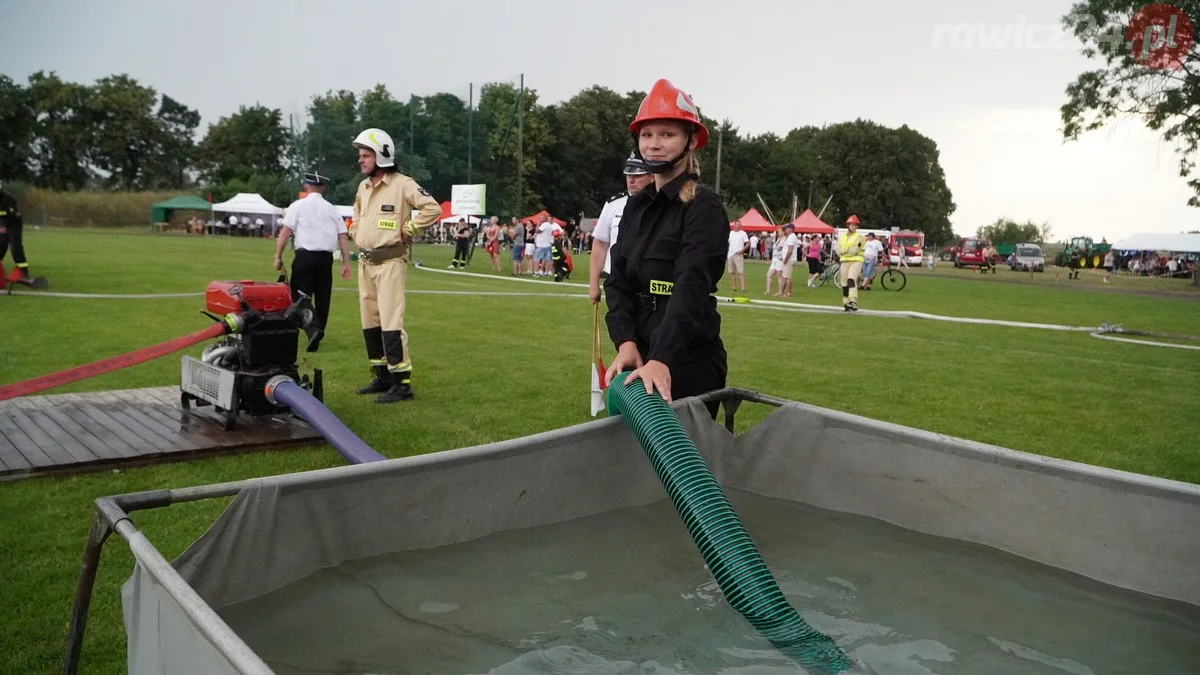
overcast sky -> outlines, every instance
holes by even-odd
[[[785,134],[790,128],[866,118],[891,126],[907,124],[935,140],[957,209],[951,217],[956,233],[967,234],[1001,216],[1050,222],[1056,239],[1085,233],[1114,240],[1135,231],[1178,232],[1200,226],[1200,210],[1185,206],[1190,192],[1179,176],[1174,150],[1136,122],[1127,122],[1072,143],[1062,142],[1058,131],[1065,87],[1090,65],[1058,23],[1071,7],[1069,0],[951,1],[850,0],[838,3],[803,0],[692,0],[682,3],[609,1],[587,4],[556,0],[311,1],[213,0],[204,3],[173,0],[0,0],[4,38],[0,43],[0,71],[23,83],[36,70],[53,70],[70,81],[89,82],[112,73],[125,73],[200,110],[202,127],[254,101],[300,115],[312,94],[332,89],[364,90],[383,82],[397,98],[448,90],[466,97],[467,85],[523,77],[543,103],[560,101],[595,83],[623,92],[647,89],[660,76],[686,89],[708,117],[731,120],[744,132]]]

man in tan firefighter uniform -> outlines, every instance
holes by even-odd
[[[358,389],[359,394],[379,393],[377,403],[391,403],[414,398],[411,383],[412,363],[407,334],[404,328],[405,296],[405,278],[413,239],[419,232],[440,220],[441,208],[437,201],[411,178],[398,172],[395,162],[396,148],[390,136],[378,128],[362,131],[352,143],[359,149],[358,167],[365,176],[356,193],[353,211],[353,236],[359,256],[360,313],[367,353],[375,378],[365,387]]]
[[[839,234],[836,243],[836,251],[839,256],[839,279],[842,289],[844,310],[851,312],[858,310],[858,279],[861,274],[865,257],[864,252],[866,241],[864,236],[858,232],[859,219],[853,213],[846,221],[846,231]]]

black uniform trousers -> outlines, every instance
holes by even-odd
[[[302,249],[296,249],[292,265],[291,284],[293,295],[297,296],[297,291],[305,293],[313,298],[316,323],[323,331],[326,327],[329,313],[332,288],[333,253],[328,251],[313,251]]]
[[[17,267],[22,268],[27,267],[27,261],[23,244],[23,223],[21,217],[0,217],[0,223],[5,229],[4,233],[0,233],[0,262],[4,260],[11,242],[13,259]]]
[[[456,238],[456,248],[453,262],[452,264],[457,267],[467,267],[470,253],[470,238]]]
[[[727,352],[719,335],[719,314],[716,322],[718,334],[698,344],[670,367],[671,385],[671,397],[676,400],[700,395],[727,387],[728,363]],[[637,347],[643,362],[648,361],[653,327],[658,325],[665,313],[665,303],[660,303],[658,311],[641,308],[637,316]],[[720,403],[714,401],[704,404],[713,419],[717,419]]]

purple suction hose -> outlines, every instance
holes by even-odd
[[[292,412],[309,423],[350,463],[357,464],[385,460],[384,456],[374,450],[358,437],[325,406],[318,400],[289,378],[279,377],[271,380],[266,389],[268,399],[290,407]]]

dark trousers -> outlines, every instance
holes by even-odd
[[[312,251],[301,249],[295,251],[292,267],[291,284],[293,295],[298,297],[297,292],[303,292],[313,298],[316,325],[324,330],[327,325],[332,289],[332,275],[333,253],[326,251]]]
[[[456,241],[456,249],[453,264],[457,267],[467,267],[470,250],[470,240],[466,238],[458,238]]]
[[[5,232],[0,235],[0,262],[2,262],[11,243],[13,255],[13,259],[17,267],[27,267],[27,262],[23,245],[23,224],[21,220],[16,218],[11,218],[2,223],[5,227]]]
[[[678,363],[671,371],[671,395],[673,400],[697,396],[727,387],[727,354],[722,344],[714,345],[708,350],[694,354],[685,362]],[[710,415],[715,421],[721,404],[715,400],[705,404]],[[648,350],[639,345],[639,350],[644,362],[648,360],[647,355]]]

